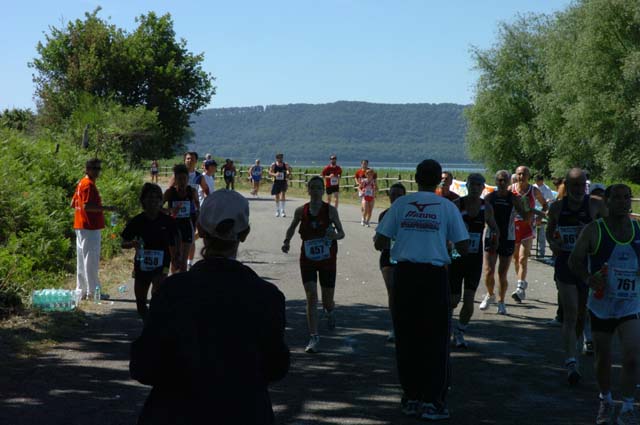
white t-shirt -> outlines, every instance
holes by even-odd
[[[213,193],[215,191],[214,186],[214,176],[210,176],[206,174],[202,174],[201,178],[205,179],[205,181],[209,189],[209,194]],[[205,194],[200,185],[198,185],[198,193],[200,205],[202,205],[203,200],[204,202]]]
[[[378,233],[394,240],[390,256],[397,261],[404,261],[416,263],[428,263],[438,266],[442,266],[451,262],[447,248],[447,241],[458,242],[470,239],[458,208],[450,201],[431,192],[418,192],[400,197],[393,203],[377,228]]]
[[[534,185],[541,193],[544,199],[548,202],[552,202],[555,198],[552,191],[547,185],[543,183],[542,185],[534,184]]]

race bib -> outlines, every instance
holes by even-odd
[[[234,174],[233,173],[231,170],[225,170],[225,176],[230,177]]]
[[[558,226],[558,230],[560,234],[562,241],[562,251],[571,251],[574,249],[577,239],[582,228],[581,226]]]
[[[285,179],[285,177],[284,172],[278,172],[276,175],[276,180],[281,181]]]
[[[614,267],[609,269],[608,280],[609,290],[613,291],[612,292],[615,299],[634,300],[638,299],[640,291],[640,282],[638,282],[638,276],[636,270],[623,269]]]
[[[330,186],[337,186],[339,182],[339,177],[331,177],[330,180]]]
[[[178,208],[177,215],[176,213],[176,218],[189,218],[190,216],[190,208],[191,204],[190,201],[173,201],[173,206]]]
[[[315,261],[321,261],[330,258],[330,245],[327,239],[322,238],[320,239],[316,239],[308,240],[304,241],[304,245],[305,255],[308,260]]]
[[[163,261],[164,251],[160,250],[143,250],[143,260],[140,265],[140,270],[146,272],[153,271],[163,266]]]
[[[371,188],[366,188],[364,191],[364,195],[367,196],[373,196],[373,189]]]
[[[481,233],[469,233],[469,242],[468,253],[471,254],[477,254],[479,251],[480,247],[480,243],[482,235]]]

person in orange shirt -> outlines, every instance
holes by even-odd
[[[116,211],[116,207],[103,205],[95,182],[101,172],[101,161],[95,158],[87,161],[85,168],[85,176],[79,181],[72,199],[71,207],[75,209],[74,226],[76,237],[77,267],[77,280],[76,289],[81,291],[82,299],[87,299],[95,290],[99,283],[98,275],[101,246],[101,231],[105,226],[104,211]]]

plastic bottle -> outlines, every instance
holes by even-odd
[[[97,285],[94,291],[94,302],[99,303],[101,299],[101,286],[99,285]]]
[[[115,227],[117,223],[118,219],[118,214],[114,212],[113,212],[110,217],[110,225],[111,227]]]
[[[608,263],[605,262],[602,266],[600,270],[594,274],[605,279],[605,286],[599,289],[594,291],[594,298],[596,299],[600,299],[604,298],[604,295],[605,291],[608,272]]]
[[[119,293],[123,293],[127,292],[127,286],[123,284],[124,285],[122,285],[118,287],[118,291]]]
[[[142,238],[139,238],[138,258],[140,269],[142,269],[145,260],[144,253],[144,242]]]

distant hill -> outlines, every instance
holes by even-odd
[[[341,161],[358,161],[364,157],[374,161],[401,162],[414,162],[419,159],[431,157],[443,162],[468,162],[464,144],[465,122],[462,114],[465,106],[456,104],[376,104],[372,103],[342,101],[328,104],[299,104],[207,109],[192,117],[192,128],[195,134],[189,146],[202,153],[210,152],[217,156],[245,159],[262,158],[268,163],[276,152],[283,152],[289,161],[324,161],[330,153],[336,153]]]

